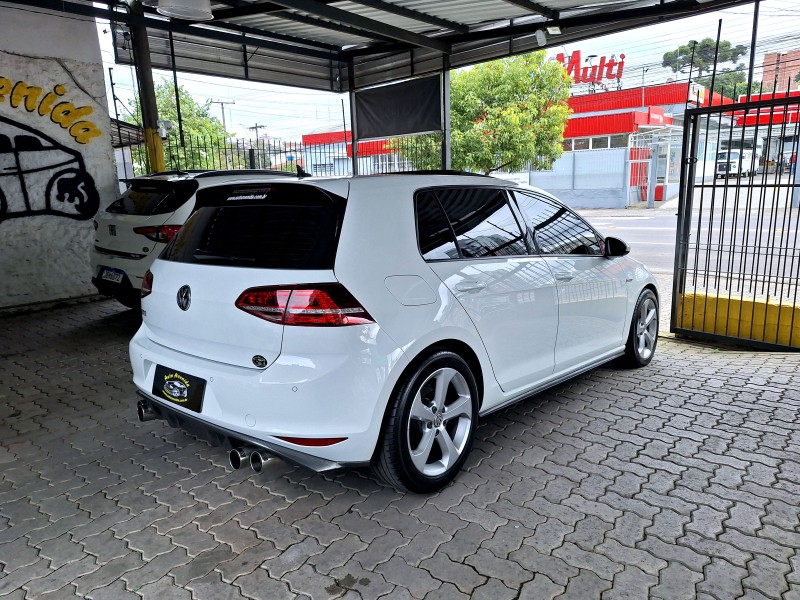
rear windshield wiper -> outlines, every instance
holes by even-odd
[[[197,260],[206,261],[242,262],[247,262],[251,263],[256,262],[256,259],[251,257],[242,257],[227,255],[215,255],[202,250],[198,250],[193,253],[193,258]]]

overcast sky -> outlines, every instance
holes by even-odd
[[[299,140],[302,134],[325,127],[342,126],[342,98],[345,102],[346,118],[349,124],[348,96],[287,87],[179,73],[179,82],[201,103],[209,99],[234,103],[225,106],[228,131],[239,137],[253,137],[254,132],[247,129],[255,124],[265,125],[268,136],[287,140]],[[739,7],[615,34],[564,46],[548,47],[548,54],[553,57],[560,52],[571,53],[579,49],[584,59],[591,54],[599,56],[626,55],[621,85],[626,88],[641,86],[643,71],[645,85],[664,83],[669,79],[685,79],[686,75],[676,74],[661,66],[663,54],[693,39],[716,38],[718,23],[722,18],[722,39],[749,47],[752,30],[753,4],[747,3]],[[761,4],[756,59],[756,79],[760,78],[760,69],[764,52],[784,52],[800,49],[800,29],[797,25],[800,14],[800,2],[796,0],[763,0]],[[133,67],[113,64],[113,49],[107,23],[99,23],[98,28],[107,81],[107,67],[113,67],[116,94],[126,104],[134,95]],[[172,81],[171,71],[156,71],[156,82],[165,78]],[[221,105],[213,104],[212,113],[221,119]],[[573,93],[582,93],[586,90],[576,86]],[[749,54],[740,60],[747,65]]]

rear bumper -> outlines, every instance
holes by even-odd
[[[249,446],[260,449],[274,456],[279,457],[289,462],[308,468],[317,472],[326,472],[346,468],[366,466],[370,462],[338,462],[313,456],[288,448],[277,445],[250,435],[245,435],[191,416],[185,412],[177,410],[165,403],[139,390],[137,392],[141,399],[149,405],[159,418],[165,420],[171,427],[181,429],[216,446],[220,446],[229,449]]]

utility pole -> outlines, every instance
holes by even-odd
[[[258,139],[259,135],[258,133],[260,128],[261,129],[266,129],[266,125],[261,125],[256,123],[255,125],[247,128],[250,130],[254,130],[256,139]]]
[[[225,104],[231,104],[231,105],[235,104],[235,101],[213,101],[212,99],[211,103],[217,104],[221,105],[222,115],[223,129],[224,127],[226,138],[228,133],[227,130],[225,110]],[[249,128],[252,129],[254,128]]]
[[[160,172],[165,170],[165,162],[162,142],[158,129],[158,114],[154,86],[149,44],[146,27],[141,24],[144,19],[144,11],[140,0],[135,0],[130,6],[130,13],[136,24],[131,25],[131,30],[137,77],[140,91],[140,102],[145,143],[147,151],[148,166],[149,172]]]
[[[642,67],[642,72],[641,95],[641,106],[645,108],[645,73],[649,71],[649,68]]]
[[[226,122],[225,109],[225,104],[235,104],[235,101],[213,101],[212,99],[212,103],[221,105],[222,115],[223,128],[225,133],[225,140],[226,144],[225,155],[226,168],[230,170],[230,161],[229,154],[227,150],[227,145],[228,135]]]

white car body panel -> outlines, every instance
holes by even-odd
[[[629,331],[633,308],[643,287],[656,284],[649,272],[632,258],[530,256],[425,262],[418,248],[413,197],[417,189],[441,186],[515,187],[507,182],[473,176],[433,175],[403,175],[334,180],[272,180],[287,184],[317,186],[348,199],[333,270],[303,271],[236,268],[155,260],[153,293],[142,300],[144,323],[129,345],[135,385],[151,400],[155,365],[162,365],[207,380],[202,413],[171,407],[221,428],[340,464],[367,462],[373,456],[391,395],[413,361],[438,344],[468,346],[479,366],[482,391],[482,415],[621,354]],[[243,290],[256,286],[340,282],[374,318],[375,324],[325,328],[277,325],[237,309],[234,303]],[[345,442],[323,447],[301,447],[274,438],[281,435],[299,437],[347,437]],[[175,299],[182,284],[192,287],[192,306],[183,312]],[[487,284],[476,292],[458,290],[458,284],[473,279]],[[265,369],[255,368],[251,359],[258,353],[270,362]],[[557,281],[556,273],[569,273],[570,280]]]

